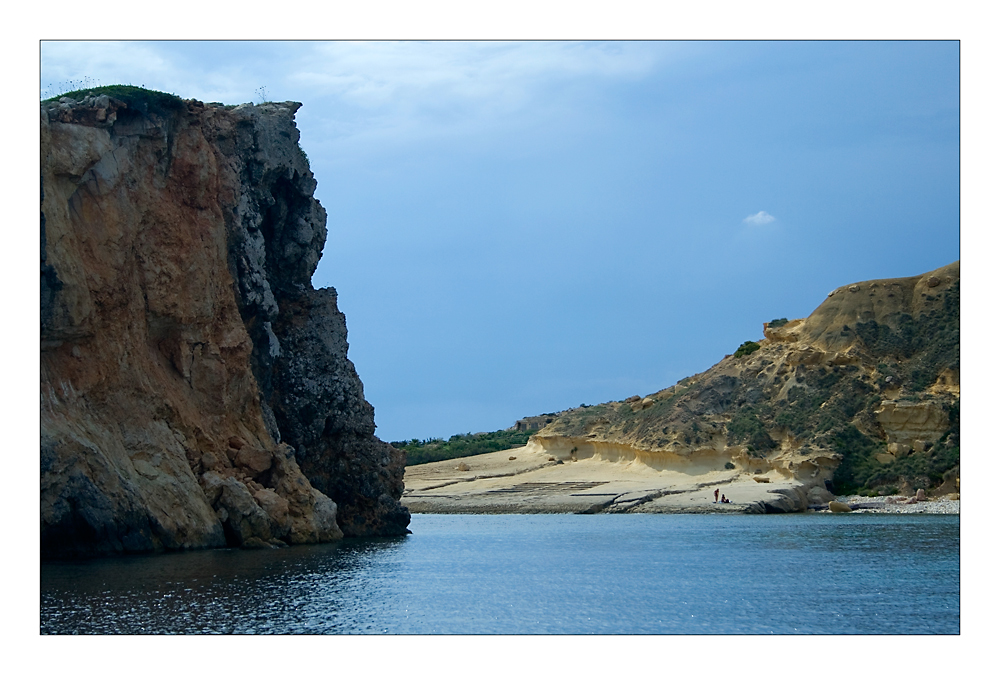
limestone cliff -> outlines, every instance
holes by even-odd
[[[410,515],[401,505],[403,454],[375,437],[374,414],[347,354],[346,325],[333,289],[313,289],[310,281],[326,240],[325,212],[313,195],[316,184],[298,140],[294,119],[299,103],[228,106],[206,104],[142,90],[126,90],[119,95],[83,95],[41,105],[41,537],[44,556],[332,541],[342,536],[405,534]]]
[[[764,326],[765,340],[749,343],[708,370],[648,396],[567,410],[534,436],[532,442],[560,457],[602,455],[613,458],[624,454],[654,466],[696,473],[729,468],[752,474],[775,472],[819,491],[832,486],[838,491],[910,491],[922,487],[954,492],[959,468],[959,262],[916,277],[870,281],[837,288],[807,319],[771,321]]]

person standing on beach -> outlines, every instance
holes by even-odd
[[[718,503],[719,495],[719,489],[716,489],[714,492],[715,501],[712,503]]]

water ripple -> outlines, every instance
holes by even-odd
[[[500,634],[959,633],[959,520],[957,516],[867,516],[862,520],[806,515],[752,517],[632,514],[587,516],[558,515],[516,516],[415,515],[407,538],[376,539],[266,551],[222,550],[42,565],[41,632],[69,634],[282,633],[366,634]]]

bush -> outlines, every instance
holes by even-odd
[[[957,281],[942,296],[940,305],[915,318],[905,313],[895,318],[896,328],[870,320],[855,324],[855,331],[862,342],[876,357],[901,355],[911,360],[908,366],[909,385],[913,391],[922,391],[934,383],[941,371],[945,369],[959,370],[960,354],[960,287]],[[893,370],[880,364],[879,371],[889,375],[898,375]]]
[[[737,349],[733,356],[737,359],[750,354],[760,349],[760,345],[754,341],[746,341]]]
[[[109,85],[75,90],[45,100],[44,102],[53,102],[65,96],[79,102],[88,96],[97,96],[106,95],[111,98],[125,102],[129,108],[146,114],[153,112],[161,114],[167,114],[184,108],[184,101],[176,95],[131,85]]]
[[[767,451],[774,447],[775,443],[768,433],[766,427],[757,415],[747,410],[739,410],[727,424],[728,439],[731,445],[746,442],[748,451],[752,456],[761,457],[766,455]]]
[[[729,470],[736,469],[735,465],[731,462],[726,462],[724,466],[725,469]]]
[[[526,444],[530,437],[538,430],[522,431],[501,430],[495,432],[479,434],[457,434],[446,440],[439,438],[432,438],[421,441],[414,439],[407,441],[395,441],[390,443],[395,447],[405,450],[407,454],[406,466],[409,466],[499,451]]]
[[[790,321],[786,318],[782,318],[778,319],[775,319],[769,322],[768,325],[769,328],[777,328],[782,326],[788,323]]]
[[[831,437],[835,450],[843,456],[843,460],[835,471],[833,476],[834,492],[838,494],[850,494],[855,493],[866,484],[873,473],[877,472],[881,465],[873,457],[881,447],[875,441],[861,433],[855,426],[848,424],[836,430]]]

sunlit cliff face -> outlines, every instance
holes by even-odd
[[[194,548],[226,545],[267,546],[334,540],[346,534],[403,534],[409,517],[397,500],[402,491],[402,456],[374,437],[373,408],[364,401],[361,384],[347,356],[346,327],[333,289],[313,290],[310,281],[326,239],[325,212],[312,195],[316,185],[300,147],[294,121],[298,103],[230,107],[146,94],[150,97],[125,101],[102,95],[42,104],[41,417],[43,551],[50,555]]]
[[[829,480],[843,488],[874,487],[908,481],[933,486],[958,476],[957,434],[959,397],[958,316],[960,266],[958,262],[918,277],[864,282],[837,288],[808,318],[765,325],[765,337],[750,354],[728,356],[710,369],[651,395],[568,410],[533,437],[533,442],[559,458],[596,456],[615,461],[626,456],[654,467],[696,474],[732,468],[747,473],[774,471],[809,485],[823,485]]]

